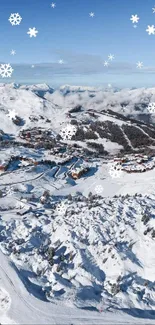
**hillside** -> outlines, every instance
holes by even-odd
[[[11,84],[0,84],[0,91],[0,260],[0,323],[4,323],[31,324],[83,324],[155,324],[155,291],[154,272],[155,260],[154,256],[155,242],[155,157],[154,149],[155,131],[154,125],[137,120],[133,97],[140,98],[143,91],[144,99],[153,100],[154,90],[128,90],[112,92],[80,87],[64,86],[55,91],[46,85],[23,86]],[[110,102],[115,96],[130,97],[132,104],[132,118],[128,105],[124,114],[117,103],[112,110]],[[109,96],[109,104],[105,108],[104,96]],[[20,312],[16,314],[17,306]]]
[[[60,134],[61,130],[69,124],[76,126],[76,134],[71,138],[72,142],[87,152],[87,154],[94,152],[98,154],[108,154],[123,152],[142,152],[146,148],[153,150],[155,138],[155,127],[142,121],[136,120],[128,116],[137,117],[134,100],[132,103],[132,98],[137,91],[137,100],[139,95],[140,90],[128,91],[128,96],[131,97],[132,107],[132,114],[128,104],[125,111],[119,110],[120,106],[116,100],[115,96],[121,96],[121,92],[114,93],[102,92],[102,96],[109,96],[109,104],[105,108],[105,99],[102,103],[100,98],[100,105],[98,101],[99,92],[96,92],[95,99],[90,96],[88,101],[83,99],[88,97],[89,91],[84,89],[81,96],[81,90],[77,89],[76,93],[71,92],[62,95],[62,91],[66,88],[60,88],[60,91],[55,91],[45,85],[23,86],[19,86],[12,84],[1,84],[0,89],[0,110],[1,116],[0,125],[0,129],[17,140],[21,130],[28,130],[38,126],[47,129],[51,129],[56,135]],[[11,118],[9,119],[8,115],[11,111],[22,120],[18,125],[14,124]],[[112,96],[116,103],[111,110],[110,104]],[[145,108],[145,113],[147,117],[150,115]],[[81,103],[75,105],[75,95],[77,101]],[[150,88],[150,99],[153,92]],[[141,113],[144,113],[144,109],[141,108]],[[124,94],[126,99],[126,90]],[[81,100],[77,100],[78,96]]]

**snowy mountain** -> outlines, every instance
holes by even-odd
[[[154,151],[155,129],[153,122],[153,115],[148,114],[147,105],[154,100],[155,89],[122,90],[117,92],[79,87],[62,86],[59,91],[44,85],[31,85],[0,84],[0,261],[0,323],[37,324],[124,324],[155,324],[155,285],[154,272],[155,260],[154,256],[155,244],[155,155]],[[138,120],[140,114],[147,116],[142,121]],[[126,103],[124,112],[122,102]],[[145,122],[151,119],[152,123]],[[138,104],[139,110],[135,109]]]
[[[42,126],[46,129],[52,129],[55,134],[59,135],[62,128],[69,124],[73,125],[77,128],[77,133],[72,139],[72,144],[74,143],[88,153],[96,152],[101,154],[123,152],[142,151],[147,148],[153,150],[155,137],[155,128],[153,124],[149,124],[142,121],[135,120],[137,117],[137,112],[135,109],[135,100],[132,104],[131,110],[131,103],[127,106],[125,112],[119,109],[118,100],[112,108],[112,101],[117,100],[114,96],[121,96],[122,92],[118,93],[103,93],[102,95],[109,97],[109,104],[105,107],[105,100],[99,102],[97,98],[101,93],[96,92],[94,97],[89,97],[88,102],[88,91],[83,88],[77,88],[76,93],[62,94],[61,90],[57,92],[45,85],[21,86],[0,84],[0,110],[1,114],[0,127],[5,133],[12,133],[16,138],[21,130]],[[6,118],[7,114],[11,110],[22,119],[22,123],[16,127],[12,122],[12,119]],[[144,120],[154,118],[148,114],[147,109],[143,109],[138,116],[146,116]],[[128,97],[134,97],[135,92],[137,91],[137,99],[141,90],[133,90],[128,93]],[[150,94],[154,92],[150,89]],[[64,86],[60,89],[66,89]],[[77,87],[73,87],[74,91]],[[82,96],[80,91],[83,91]],[[112,95],[115,99],[112,100]]]
[[[145,122],[149,122],[154,121],[154,116],[150,116],[149,112],[147,109],[149,103],[155,101],[155,88],[126,89],[121,90],[114,88],[110,87],[105,89],[89,87],[71,86],[67,85],[60,87],[60,91],[68,97],[64,100],[69,103],[72,101],[77,104],[81,104],[83,106],[87,109],[97,109],[97,111],[104,109],[110,109],[131,118],[137,118]]]

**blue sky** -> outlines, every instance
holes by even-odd
[[[0,58],[0,62],[11,63],[14,70],[11,78],[5,78],[5,81],[25,82],[29,83],[38,82],[45,82],[54,86],[66,83],[75,84],[95,85],[100,86],[110,83],[115,86],[124,87],[155,86],[155,35],[149,35],[146,31],[147,26],[155,24],[155,14],[153,14],[152,9],[155,5],[155,1],[149,0],[53,0],[56,6],[53,10],[51,7],[52,0],[1,0],[0,3],[0,14],[1,28],[0,39],[1,43]],[[18,26],[12,26],[8,20],[10,14],[18,12],[22,17],[22,23]],[[108,68],[104,67],[103,63],[107,58],[110,53],[114,54],[115,59]],[[30,27],[36,27],[39,33],[36,38],[30,38],[27,32]],[[130,18],[132,14],[137,14],[140,18],[136,28],[134,28]],[[136,63],[141,60],[144,64],[144,68],[140,70],[136,68]],[[13,48],[17,54],[11,57],[10,52]],[[89,12],[94,12],[95,16],[93,19],[89,17]],[[62,66],[57,62],[61,59],[65,61]],[[30,68],[33,63],[35,68]]]

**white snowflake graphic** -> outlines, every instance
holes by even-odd
[[[146,33],[147,31],[149,35],[153,34],[154,36],[155,32],[155,26],[153,25],[150,26],[149,24],[148,27],[146,30]]]
[[[10,64],[1,64],[0,67],[0,74],[2,78],[6,78],[11,77],[12,74],[14,70],[11,66]]]
[[[107,67],[109,66],[109,62],[108,61],[104,61],[104,66]]]
[[[95,15],[94,12],[90,12],[89,15],[92,19]]]
[[[20,25],[20,24],[22,20],[22,17],[18,14],[20,13],[14,13],[10,15],[9,19],[8,19],[12,26],[19,25]]]
[[[155,13],[155,7],[151,9],[153,10],[153,13]]]
[[[108,59],[109,60],[111,61],[114,60],[114,55],[113,54],[109,54]]]
[[[150,102],[147,108],[150,113],[155,113],[155,102],[151,102],[151,104]]]
[[[16,53],[16,51],[15,50],[11,50],[10,54],[13,55],[17,54]]]
[[[67,206],[66,206],[65,202],[62,202],[58,203],[58,204],[56,208],[56,210],[59,215],[64,215],[65,214],[67,210]]]
[[[76,134],[77,130],[75,126],[68,124],[67,126],[63,128],[60,132],[61,137],[65,140],[71,140],[74,135]]]
[[[98,195],[101,194],[102,194],[103,190],[103,186],[101,185],[96,185],[95,187],[95,191]]]
[[[57,6],[56,5],[55,3],[52,3],[51,6],[53,9]]]
[[[133,23],[138,23],[139,19],[140,19],[137,14],[136,15],[132,15],[130,19],[132,22]]]
[[[29,28],[29,31],[26,33],[29,34],[30,38],[35,37],[36,37],[38,32],[34,26],[33,28]]]
[[[140,62],[140,60],[137,64],[137,68],[141,69],[143,66],[143,62]]]
[[[114,163],[110,166],[109,171],[109,173],[112,178],[118,178],[122,176],[122,166],[116,163]]]
[[[59,61],[59,64],[64,64],[64,62],[61,58]]]
[[[133,25],[134,28],[137,28],[137,25]]]
[[[6,115],[11,119],[12,119],[16,118],[17,114],[15,110],[9,110],[9,113]]]

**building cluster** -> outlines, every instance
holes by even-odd
[[[50,138],[54,138],[54,133],[50,130],[46,130],[36,127],[32,129],[30,129],[22,130],[20,133],[20,138],[24,139],[28,141],[39,141],[46,140]]]
[[[80,167],[76,167],[76,168],[71,170],[71,175],[73,179],[78,179],[84,175],[89,171],[89,167],[88,167],[81,165]]]
[[[38,161],[28,157],[18,156],[11,156],[10,159],[6,160],[0,161],[0,173],[2,173],[10,169],[8,168],[15,162],[19,164],[15,164],[15,169],[17,169],[17,165],[20,167],[24,165],[29,166],[27,165],[32,165],[36,166],[40,164],[44,164],[51,165],[53,167],[54,164],[55,166],[55,162],[50,160],[38,160]]]
[[[24,162],[28,165],[32,164],[36,165],[38,163],[32,159],[24,157],[15,156],[11,156],[10,159],[5,160],[1,161],[0,162],[0,173],[2,173],[8,170],[11,164],[16,161],[16,162],[19,161],[19,166],[21,162],[21,165],[23,161]]]
[[[43,194],[40,198],[40,203],[45,204],[49,202],[50,194],[48,190],[45,190]]]
[[[51,148],[56,144],[55,135],[52,130],[46,130],[36,127],[32,129],[25,129],[21,131],[20,131],[19,135],[22,140],[24,140],[29,143],[33,144],[34,148],[44,147]]]
[[[148,171],[154,168],[155,164],[155,160],[153,158],[146,155],[140,154],[133,154],[131,155],[125,156],[121,158],[114,158],[114,162],[121,165],[121,169],[126,172],[128,173],[143,172]]]
[[[2,173],[6,171],[7,170],[8,162],[2,161],[0,163],[0,173]]]
[[[21,120],[23,119],[18,116],[14,116],[16,117],[12,118],[13,123],[18,126],[22,125],[23,120]]]

